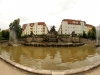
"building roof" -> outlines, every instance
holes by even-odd
[[[90,24],[86,24],[87,27],[94,27],[94,26]]]
[[[81,22],[84,22],[86,25],[86,22],[84,21],[71,19],[64,19],[61,21],[67,21],[68,24],[80,25],[81,25]]]
[[[26,29],[27,24],[23,24],[22,28],[25,29]]]
[[[34,23],[30,23],[30,26],[33,27],[34,25]]]
[[[46,26],[45,22],[36,22],[39,24],[37,25],[41,25]],[[22,28],[25,29],[27,28],[25,27],[29,24],[23,24]],[[33,27],[35,23],[29,23],[30,26]]]
[[[38,22],[38,25],[46,25],[45,22]]]

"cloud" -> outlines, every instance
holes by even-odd
[[[8,29],[9,28],[9,24],[4,21],[0,21],[0,28],[3,29]]]
[[[3,0],[0,0],[0,5],[2,1]]]
[[[91,0],[93,1],[87,0],[2,0],[2,1],[0,0],[0,21],[0,28],[4,28],[2,29],[9,27],[7,26],[6,25],[9,25],[13,20],[14,22],[14,19],[20,18],[21,25],[25,23],[34,22],[44,21],[49,26],[56,25],[56,27],[60,27],[59,26],[61,23],[62,19],[68,18],[69,19],[80,19],[86,21],[88,23],[94,24],[95,25],[99,24],[100,16],[99,18],[100,14],[100,1],[98,0]],[[1,24],[3,24],[4,22],[5,26],[1,26]]]
[[[52,11],[48,14],[52,15],[56,15],[62,12],[70,9],[74,7],[74,6],[78,0],[62,0],[64,1],[60,0],[62,1],[58,2],[57,6],[56,4],[57,8],[56,6],[55,11]]]

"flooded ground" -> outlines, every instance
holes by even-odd
[[[99,47],[97,48],[93,46],[95,45],[86,45],[78,47],[59,47],[61,48],[53,47],[44,47],[46,48],[38,47],[32,47],[32,46],[30,47],[18,45],[19,46],[14,45],[16,46],[0,46],[0,53],[2,57],[6,58],[18,63],[32,68],[44,70],[44,69],[47,70],[64,70],[83,67],[86,66],[91,65],[96,62],[99,61],[100,61],[100,49]]]

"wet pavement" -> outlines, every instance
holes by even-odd
[[[0,59],[0,75],[38,75],[40,74],[35,74],[28,72],[25,71],[20,69],[16,68],[13,66]]]

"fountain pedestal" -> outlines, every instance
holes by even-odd
[[[58,42],[58,34],[56,30],[55,32],[55,26],[52,26],[52,27],[49,33],[46,35],[45,40],[45,41],[50,42]]]

